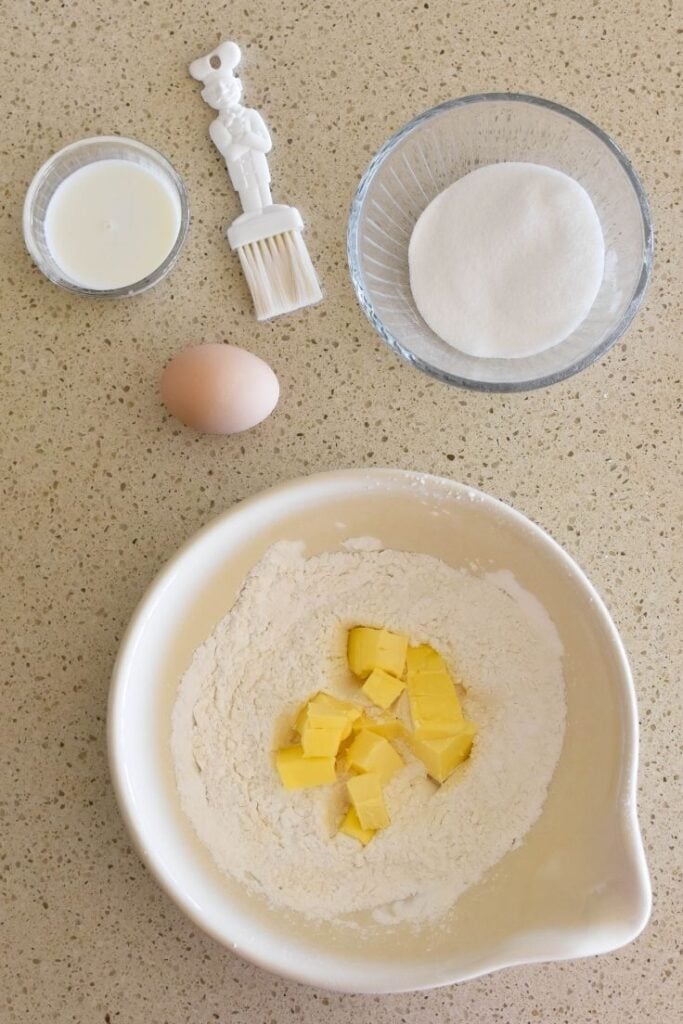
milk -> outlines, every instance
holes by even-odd
[[[88,164],[71,173],[55,190],[45,213],[45,239],[52,256],[66,277],[79,286],[96,290],[108,290],[131,286],[155,271],[170,253],[178,236],[181,222],[181,208],[178,196],[169,184],[147,167],[124,159],[105,159]]]

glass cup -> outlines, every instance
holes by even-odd
[[[164,278],[176,263],[186,237],[189,223],[189,205],[186,191],[182,180],[169,161],[155,149],[135,140],[114,136],[100,136],[81,140],[67,146],[56,153],[38,170],[27,191],[23,213],[23,228],[25,243],[29,253],[40,270],[52,282],[75,293],[88,296],[129,297],[147,290]],[[54,258],[46,242],[45,221],[47,208],[56,190],[68,176],[83,167],[98,161],[112,159],[129,161],[148,170],[163,180],[170,191],[176,194],[180,211],[180,222],[177,236],[172,248],[164,260],[147,276],[126,286],[113,288],[93,288],[82,285],[68,277]]]

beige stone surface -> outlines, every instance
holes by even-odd
[[[0,344],[2,499],[0,616],[2,636],[0,1017],[3,1024],[44,1021],[90,1024],[266,1024],[285,1021],[511,1024],[601,1022],[673,1024],[681,1015],[681,852],[680,525],[680,264],[680,57],[675,6],[665,0],[473,0],[217,3],[194,0],[3,0],[0,276],[2,329]],[[383,998],[339,996],[283,982],[235,958],[195,928],[159,890],[129,845],[109,784],[105,746],[105,710],[110,671],[126,621],[151,578],[179,545],[212,516],[270,484],[324,468],[394,465],[453,476],[502,497],[543,525],[577,558],[605,596],[631,654],[643,723],[639,805],[655,895],[652,921],[635,944],[603,958],[516,969],[442,991]],[[383,140],[415,113],[452,96],[490,90],[527,91],[569,105],[607,129],[631,156],[651,199],[657,231],[656,267],[646,302],[627,335],[597,366],[549,390],[513,396],[473,394],[436,383],[401,362],[378,340],[355,303],[345,264],[346,215],[360,173]],[[21,206],[26,186],[40,163],[61,145],[89,134],[114,132],[138,137],[167,153],[187,183],[194,217],[181,264],[156,290],[128,302],[88,301],[56,289],[29,263],[21,238]],[[205,136],[209,115],[184,67],[226,35],[242,42],[248,102],[263,109],[273,130],[275,194],[300,206],[307,220],[309,246],[327,292],[323,306],[274,323],[257,326],[250,314],[245,287],[222,235],[236,205],[223,168]],[[225,439],[194,435],[165,415],[156,393],[160,371],[171,355],[190,342],[221,339],[243,345],[270,361],[281,379],[282,399],[274,416],[249,434]]]

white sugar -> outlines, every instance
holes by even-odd
[[[417,220],[410,242],[409,261],[411,288],[418,310],[431,329],[450,345],[469,355],[488,358],[517,358],[541,352],[568,337],[587,317],[600,288],[605,267],[605,249],[600,221],[588,193],[578,182],[562,172],[538,164],[510,162],[483,166],[455,182],[436,197]]]

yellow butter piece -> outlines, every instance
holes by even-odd
[[[375,830],[387,827],[391,823],[384,800],[379,773],[370,772],[353,777],[347,783],[347,788],[352,805],[356,811],[361,828],[368,830]]]
[[[436,690],[432,692],[415,692],[411,687],[409,691],[410,702],[418,707],[421,714],[425,719],[444,718],[453,718],[461,721],[463,717],[461,706],[452,683],[449,683],[449,690]]]
[[[455,685],[450,675],[445,672],[423,672],[415,673],[409,672],[407,678],[407,684],[413,693],[427,696],[447,698],[455,689]]]
[[[362,715],[362,710],[351,702],[341,700],[325,692],[319,692],[307,704],[307,720],[312,727],[331,729],[339,726],[342,730],[342,740],[347,738],[351,733],[353,723]]]
[[[402,676],[405,667],[408,639],[404,636],[381,629],[359,626],[349,630],[347,652],[348,662],[352,672],[363,680],[375,669],[381,669],[396,677]]]
[[[353,731],[356,732],[367,730],[371,731],[390,740],[398,738],[406,738],[408,731],[403,722],[396,718],[391,716],[381,716],[377,718],[373,718],[368,715],[363,714],[354,722]]]
[[[444,673],[448,676],[448,671],[447,666],[442,656],[433,648],[429,645],[424,644],[413,647],[409,647],[407,653],[406,658],[407,670],[409,674],[432,673]]]
[[[355,733],[372,728],[376,720],[363,712],[353,724],[353,732]]]
[[[376,829],[365,829],[361,826],[355,806],[351,805],[348,810],[339,827],[339,831],[359,841],[364,845],[368,844],[375,834]]]
[[[294,723],[294,729],[300,736],[302,732],[307,720],[308,708],[309,702],[305,702],[301,707],[297,713]]]
[[[315,728],[307,721],[301,732],[301,744],[305,758],[318,757],[336,757],[343,737],[343,725],[333,728]]]
[[[390,740],[398,738],[405,738],[408,732],[407,728],[401,720],[390,716],[386,716],[373,720],[372,731]]]
[[[453,736],[429,739],[413,739],[411,746],[414,753],[424,764],[428,773],[435,781],[442,783],[451,775],[455,768],[469,757],[477,728],[474,723],[466,721],[457,734]]]
[[[400,680],[389,674],[382,669],[374,669],[367,678],[362,688],[363,693],[376,705],[386,711],[398,698],[405,688],[405,684]]]
[[[351,730],[351,724],[346,716],[341,712],[311,703],[308,708],[306,720],[304,728],[309,727],[317,729],[333,730],[338,729],[343,733],[348,728],[349,734]]]
[[[335,710],[343,714],[352,722],[359,718],[362,713],[361,708],[351,702],[340,699],[324,691],[319,691],[309,702],[321,707],[326,707],[330,709]]]
[[[335,761],[334,757],[304,757],[304,752],[302,746],[291,746],[277,751],[275,759],[276,767],[283,785],[286,789],[291,790],[305,788],[334,783],[336,780]]]
[[[465,720],[459,702],[451,700],[435,700],[409,694],[410,709],[415,732],[423,736],[446,736],[454,734],[461,728]]]
[[[409,648],[407,655],[407,688],[411,715],[416,736],[425,739],[445,738],[459,732],[465,721],[454,682],[441,655],[428,645],[422,645],[415,648]]]
[[[377,773],[382,784],[386,784],[397,771],[403,766],[404,762],[398,753],[387,739],[369,730],[363,730],[357,733],[346,753],[346,765],[352,771]]]
[[[463,727],[464,723],[464,718],[457,720],[436,718],[427,720],[414,716],[414,721],[418,722],[413,731],[413,737],[417,739],[428,739],[447,738],[459,734]]]
[[[430,736],[434,737],[452,735],[461,729],[464,722],[464,716],[455,692],[450,699],[435,699],[418,694],[414,694],[409,690],[409,699],[411,715],[415,732],[421,736]]]

